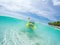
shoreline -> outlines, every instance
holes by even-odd
[[[57,26],[49,25],[55,28],[60,29],[60,26]]]

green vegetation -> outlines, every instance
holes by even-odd
[[[55,21],[57,22],[50,22],[47,24],[54,26],[59,26],[60,28],[60,21]]]

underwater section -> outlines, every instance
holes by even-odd
[[[29,27],[28,29],[26,25],[28,21],[24,20],[17,19],[9,17],[4,16],[0,16],[0,45],[60,45],[60,29],[56,29],[53,27],[49,26],[39,23],[35,22],[34,26],[36,27],[34,29],[30,28]]]

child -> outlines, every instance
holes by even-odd
[[[34,30],[35,28],[35,22],[31,21],[30,18],[31,17],[28,18],[29,22],[28,20],[26,27],[27,25],[27,28]]]

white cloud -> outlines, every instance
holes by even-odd
[[[55,12],[56,14],[55,10],[48,5],[48,0],[43,0],[45,1],[39,0],[37,2],[36,0],[33,4],[33,8],[32,6],[31,12],[38,14],[40,16],[42,16],[48,18],[50,20],[56,20],[54,21],[58,20],[54,17]]]
[[[51,0],[53,1],[53,5],[56,5],[54,6],[59,5],[60,5],[60,0]]]
[[[26,10],[30,8],[31,2],[28,0],[16,0],[18,1],[14,0],[4,0],[0,1],[1,3],[2,1],[3,6],[7,8],[9,10],[15,11],[20,10]]]
[[[38,1],[34,0],[16,0],[18,1],[14,0],[0,0],[1,4],[0,2],[0,5],[2,5],[6,8],[4,9],[15,12],[19,11],[20,12],[31,12],[37,14],[37,15],[45,17],[51,20],[56,20],[56,19],[53,14],[54,14],[55,11],[47,4],[48,0],[36,0]]]

